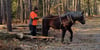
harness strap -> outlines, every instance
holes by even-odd
[[[72,18],[70,14],[68,17],[67,15],[68,20],[70,20],[73,24],[74,22]]]
[[[62,24],[62,20],[59,15],[60,25],[60,29]]]
[[[59,15],[60,24],[61,23],[62,25],[62,21]]]

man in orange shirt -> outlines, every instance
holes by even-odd
[[[36,29],[37,21],[39,18],[37,16],[38,8],[36,6],[33,11],[30,12],[30,15],[29,20],[30,18],[29,23],[29,28],[31,32],[31,35],[36,36],[37,32],[36,34]]]

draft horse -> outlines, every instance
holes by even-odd
[[[71,36],[70,37],[70,42],[72,42],[73,36],[73,32],[71,28],[72,25],[75,24],[75,21],[79,21],[81,24],[85,24],[85,19],[83,13],[84,15],[84,12],[74,11],[72,12],[68,12],[64,14],[61,16],[56,16],[50,15],[43,18],[42,25],[42,33],[44,36],[48,36],[48,31],[50,27],[54,28],[55,29],[61,29],[62,31],[62,35],[61,42],[63,43],[66,31],[69,31]]]

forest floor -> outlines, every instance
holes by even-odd
[[[73,42],[71,44],[67,44],[67,43],[69,40],[69,36],[70,36],[69,32],[66,32],[65,40],[65,44],[63,44],[59,41],[61,41],[61,31],[59,30],[55,30],[51,29],[49,32],[50,37],[51,36],[53,36],[56,38],[54,39],[49,40],[35,39],[26,39],[20,40],[15,38],[11,38],[10,36],[10,38],[5,36],[5,31],[6,33],[5,29],[3,30],[2,28],[0,31],[1,32],[0,35],[0,50],[100,50],[100,17],[94,17],[92,18],[86,19],[86,23],[87,24],[83,25],[79,23],[76,23],[75,26],[74,24],[72,28],[74,33]],[[25,32],[29,32],[29,31],[28,29],[18,30],[14,29],[13,31],[17,31],[22,32],[20,31]],[[2,38],[3,37],[5,38]]]

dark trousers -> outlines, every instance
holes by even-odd
[[[29,28],[31,32],[31,35],[36,36],[37,32],[36,34],[36,26],[30,25],[29,24]]]

